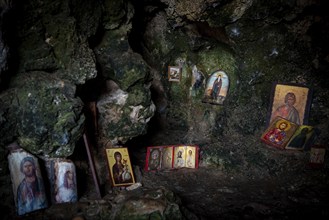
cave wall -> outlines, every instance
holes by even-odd
[[[240,172],[252,170],[261,175],[275,175],[288,169],[298,169],[310,159],[307,152],[295,155],[278,152],[260,143],[259,138],[266,127],[267,114],[270,103],[271,86],[275,82],[298,83],[312,87],[314,91],[309,119],[309,124],[319,129],[320,133],[315,143],[328,145],[328,84],[326,77],[328,70],[328,17],[325,12],[328,2],[313,0],[268,1],[252,0],[245,1],[237,0],[200,0],[116,1],[112,0],[96,1],[87,0],[81,1],[17,1],[1,1],[0,46],[1,55],[0,62],[0,132],[2,179],[8,177],[6,158],[7,151],[5,147],[15,140],[25,149],[42,158],[53,157],[69,157],[82,146],[76,144],[85,131],[87,106],[93,101],[97,106],[98,130],[92,133],[98,153],[97,164],[100,173],[107,172],[107,164],[102,158],[102,149],[110,146],[131,145],[144,148],[147,144],[198,144],[201,148],[203,166],[213,166],[226,171],[233,170]],[[221,106],[203,102],[205,86],[211,74],[220,69],[228,75],[230,84],[227,97]],[[181,82],[168,82],[168,66],[178,66],[182,68]],[[196,68],[203,76],[199,87],[193,88],[193,72]],[[151,137],[162,132],[166,134],[168,138]],[[107,175],[101,175],[101,183],[106,182]],[[137,139],[144,136],[148,139]]]

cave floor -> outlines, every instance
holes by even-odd
[[[309,184],[297,185],[291,176],[269,179],[257,178],[251,179],[245,176],[236,174],[228,175],[215,168],[207,168],[201,167],[197,169],[182,169],[165,172],[149,172],[141,171],[142,181],[142,188],[153,189],[164,187],[174,192],[181,200],[183,206],[197,217],[192,219],[208,220],[215,219],[307,219],[328,219],[329,215],[329,199],[328,186],[320,183],[311,181],[312,175],[318,175],[312,170],[306,171],[298,176],[299,179],[301,175],[310,180]],[[111,205],[120,192],[127,193],[125,189],[111,188],[102,199],[93,199],[95,192],[90,191],[87,195],[83,195],[77,203],[72,204],[68,203],[64,204],[54,205],[47,209],[39,212],[32,213],[24,217],[8,218],[9,219],[52,219],[61,220],[72,219],[76,220],[83,219],[109,219],[105,213],[110,211]],[[134,193],[134,190],[127,192]]]
[[[282,175],[264,175],[255,169],[235,170],[228,171],[219,167],[209,167],[201,166],[196,169],[185,168],[167,171],[148,172],[143,169],[146,153],[146,148],[142,148],[130,153],[135,175],[136,182],[142,182],[142,189],[156,189],[163,187],[173,191],[181,200],[183,207],[193,213],[188,220],[237,219],[267,219],[271,220],[278,219],[329,219],[329,202],[328,169],[311,169],[305,166],[297,172],[292,169],[284,171]],[[79,202],[72,204],[68,203],[64,204],[53,205],[47,209],[29,214],[23,217],[10,217],[6,219],[37,219],[76,220],[83,219],[88,220],[109,219],[111,208],[116,197],[121,193],[134,193],[135,190],[129,192],[121,188],[108,186],[104,191],[102,198],[98,200],[94,189],[89,189],[80,197]],[[147,145],[155,146],[160,143],[150,141]],[[90,175],[89,185],[93,186],[93,181]],[[178,140],[165,136],[174,142]]]
[[[312,181],[309,185],[296,185],[293,181],[291,177],[287,177],[267,179],[257,178],[251,179],[245,176],[236,174],[227,175],[215,168],[211,169],[207,168],[200,168],[197,170],[178,170],[166,173],[148,173],[144,174],[144,186],[151,187],[156,187],[162,184],[176,193],[182,200],[183,205],[192,212],[202,219],[295,219],[309,217],[313,219],[328,219],[329,213],[329,201],[328,186],[324,185],[313,185]],[[310,174],[306,172],[301,175],[314,175],[314,171],[309,170]]]

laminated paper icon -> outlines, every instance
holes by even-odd
[[[181,67],[177,66],[169,66],[168,69],[168,80],[174,82],[180,82],[181,78],[181,74],[182,70]]]
[[[314,127],[306,125],[298,125],[292,122],[281,117],[276,117],[271,123],[261,137],[261,140],[265,143],[271,146],[277,147],[282,149],[297,150],[308,150],[313,143],[317,135],[316,129]]]
[[[310,158],[309,165],[314,168],[322,168],[324,165],[326,149],[327,148],[323,145],[314,145],[311,147],[310,154]]]
[[[170,145],[166,146],[149,146],[147,149],[146,161],[145,166],[145,170],[148,171],[167,170],[183,168],[198,168],[199,147],[194,145]]]
[[[56,203],[75,202],[78,200],[77,192],[76,173],[75,165],[71,160],[58,158],[47,159],[46,163],[47,171],[50,184],[51,192],[51,197],[52,203]]]
[[[204,96],[203,101],[204,102],[212,104],[223,104],[223,103],[226,98],[229,86],[229,79],[227,75],[224,71],[215,71],[210,77],[207,82]]]
[[[20,148],[18,144],[14,143],[8,146],[10,153],[8,156],[8,160],[10,173],[17,212],[18,215],[23,215],[27,213],[48,207],[43,178],[42,179],[38,158]]]

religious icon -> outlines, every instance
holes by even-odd
[[[287,144],[286,149],[299,150],[309,150],[311,144],[313,144],[317,134],[316,129],[312,126],[304,125],[300,125],[293,136],[292,136],[290,140]]]
[[[169,66],[168,69],[168,77],[169,81],[178,82],[180,82],[181,78],[181,74],[182,70],[181,67],[177,66]]]
[[[46,163],[47,170],[49,181],[50,179],[51,197],[52,203],[56,204],[57,203],[73,202],[77,202],[78,198],[77,194],[76,171],[74,163],[71,160],[59,158],[54,158],[50,159],[46,159]]]
[[[168,145],[169,146],[153,146],[147,147],[147,153],[145,166],[145,170],[147,171],[164,170],[168,170],[182,168],[198,168],[198,161],[199,147],[190,145],[176,145],[172,146]],[[154,155],[157,151],[156,155],[162,155],[159,157]]]
[[[197,148],[193,147],[187,146],[186,153],[187,151],[186,156],[186,166],[190,168],[195,168],[196,166],[196,162],[197,162],[196,158]]]
[[[35,156],[23,150],[17,143],[13,143],[7,147],[10,151],[8,158],[9,167],[16,206],[18,215],[22,215],[36,210],[43,209],[48,207],[47,197],[46,196],[43,178],[42,177],[38,160]]]
[[[181,168],[185,166],[186,162],[186,150],[184,146],[179,146],[174,149],[174,168]]]
[[[204,78],[205,78],[203,73],[198,69],[196,65],[194,65],[192,69],[192,74],[191,91],[191,96],[196,96],[200,93],[203,92],[204,88]]]
[[[324,166],[325,152],[326,151],[325,146],[321,145],[315,145],[311,147],[310,156],[310,160],[309,165],[313,168],[320,168]]]
[[[161,168],[164,169],[172,169],[173,163],[173,147],[163,147],[162,150],[162,159]]]
[[[276,117],[272,122],[270,125],[262,135],[261,140],[265,143],[271,146],[277,147],[283,149],[284,149],[292,136],[295,132],[298,126],[298,125],[291,122],[285,119],[280,117]]]
[[[202,101],[205,102],[212,104],[223,104],[223,103],[226,98],[228,90],[229,84],[229,80],[227,74],[223,71],[215,71],[208,80],[206,86],[204,97]]]
[[[148,169],[151,170],[156,170],[160,169],[161,165],[161,160],[162,152],[161,154],[162,149],[160,148],[152,148],[151,150],[150,148],[149,160],[149,164]]]
[[[306,125],[308,121],[312,91],[310,88],[302,85],[289,83],[284,84],[274,83],[272,88],[271,103],[269,110],[268,124],[274,120],[278,116],[286,119],[298,125]]]
[[[111,176],[113,186],[124,186],[131,185],[135,183],[134,174],[133,176],[132,168],[128,151],[128,148],[125,148],[121,147],[119,148],[112,148],[106,149],[107,158]]]

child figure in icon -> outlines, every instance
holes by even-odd
[[[127,160],[123,159],[123,169],[122,178],[123,182],[125,182],[130,181],[132,177],[131,178],[131,174],[129,170],[129,166],[127,162]]]

